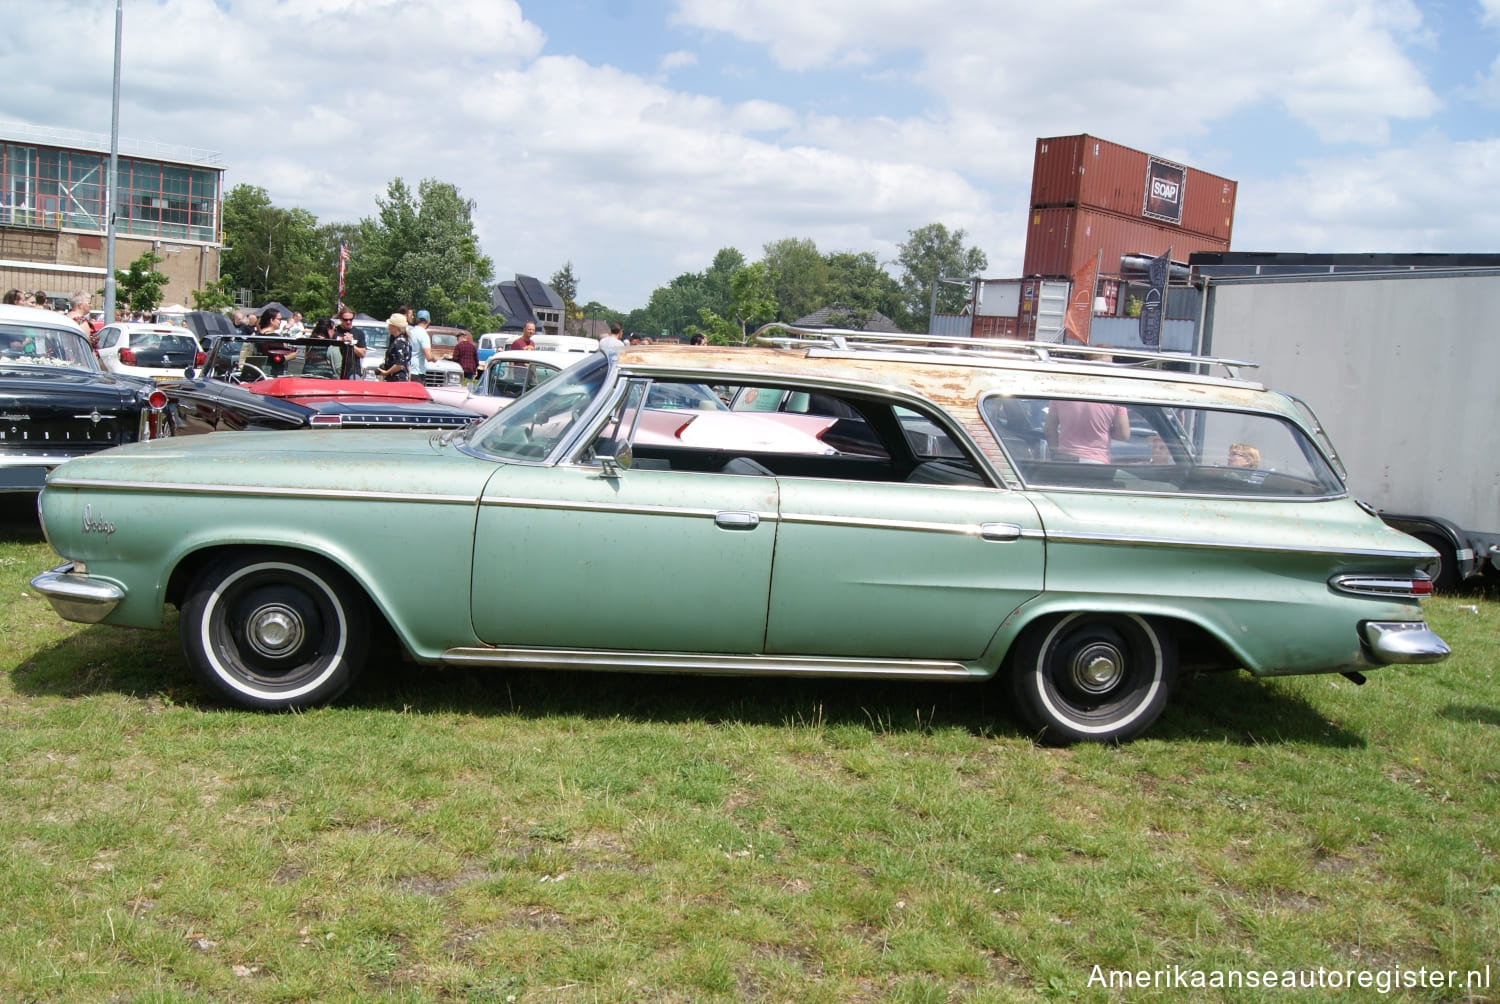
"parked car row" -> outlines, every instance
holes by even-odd
[[[515,399],[485,420],[433,435],[408,429],[218,435],[139,443],[70,461],[51,475],[38,503],[47,534],[64,563],[32,580],[65,619],[156,629],[174,605],[186,661],[207,687],[242,708],[296,708],[332,700],[353,684],[370,656],[371,627],[382,622],[417,664],[935,680],[997,686],[1028,730],[1050,742],[1123,741],[1145,732],[1164,710],[1185,657],[1199,670],[1244,668],[1256,676],[1337,672],[1358,680],[1371,667],[1441,661],[1448,651],[1421,616],[1432,549],[1388,527],[1350,498],[1307,413],[1292,400],[1249,381],[1121,366],[1017,346],[956,353],[844,334],[794,332],[776,348],[714,349],[657,346],[587,354],[555,373],[532,368]],[[704,573],[653,578],[651,605],[605,603],[577,616],[579,595],[630,596],[644,569],[668,564]],[[1084,426],[1056,428],[1067,410],[1097,411],[1106,441],[1080,460]],[[736,388],[727,408],[712,388]]]

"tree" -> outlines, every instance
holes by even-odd
[[[549,284],[564,302],[564,327],[566,328],[569,322],[576,324],[583,320],[583,313],[576,302],[578,282],[570,260],[550,277]]]
[[[898,259],[903,269],[901,284],[904,306],[919,329],[925,331],[930,327],[930,302],[936,285],[937,309],[941,312],[956,312],[962,308],[963,298],[959,287],[937,281],[942,278],[965,279],[980,275],[987,266],[987,256],[977,247],[963,248],[964,230],[959,229],[950,232],[940,221],[909,231],[908,241],[897,245],[900,250]]]
[[[241,183],[233,188],[224,199],[223,210],[225,245],[221,260],[221,281],[228,278],[231,289],[248,289],[252,302],[261,303],[276,300],[290,305],[311,299],[313,290],[328,290],[328,284],[307,281],[320,272],[325,249],[316,218],[308,211],[298,208],[286,209],[273,205],[265,189]]]
[[[350,240],[351,255],[347,268],[347,302],[375,316],[389,313],[402,304],[431,310],[435,324],[453,321],[458,314],[472,321],[489,311],[488,285],[493,275],[492,261],[480,252],[473,231],[474,202],[462,197],[454,185],[432,179],[422,180],[414,194],[399,177],[389,183],[385,199],[377,199],[378,214],[361,220]],[[435,292],[442,293],[442,304],[437,306]]]
[[[748,340],[747,326],[751,323],[762,323],[775,319],[778,307],[771,285],[769,269],[763,261],[738,269],[730,278],[731,317],[739,322],[741,345]]]
[[[765,244],[763,261],[767,267],[772,293],[779,306],[778,321],[791,322],[825,305],[829,275],[827,264],[811,239],[786,238]]]
[[[169,279],[154,267],[164,260],[153,251],[147,251],[131,262],[127,271],[115,270],[115,278],[118,292],[132,312],[148,312],[153,310],[161,303],[161,290]]]
[[[191,290],[190,295],[193,307],[198,310],[220,311],[233,306],[235,302],[232,280],[226,276],[206,283],[203,290]]]
[[[743,342],[741,329],[736,328],[735,324],[719,316],[709,308],[705,307],[699,309],[699,323],[686,326],[683,332],[688,335],[704,334],[709,344],[720,345],[733,345]]]
[[[825,305],[838,310],[839,316],[829,318],[830,324],[864,330],[878,311],[906,331],[909,318],[902,302],[902,291],[896,281],[884,271],[875,255],[869,252],[833,252],[824,257],[829,269],[828,299]]]

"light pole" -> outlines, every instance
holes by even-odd
[[[972,288],[972,279],[960,279],[935,276],[932,282],[931,287],[929,314],[929,327],[928,334],[932,334],[933,330],[936,311],[936,293],[939,282],[965,286]]]
[[[118,197],[118,134],[123,12],[121,0],[117,0],[115,27],[115,36],[112,115],[109,170],[107,181],[107,225],[106,276],[104,290],[104,324],[115,322],[116,294],[115,263],[116,237],[116,221]]]

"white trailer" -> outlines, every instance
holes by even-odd
[[[1260,368],[1246,375],[1304,400],[1316,414],[1337,449],[1351,494],[1375,507],[1386,522],[1426,542],[1440,552],[1439,589],[1482,571],[1500,571],[1500,269],[1480,268],[1288,276],[1202,277],[1204,301],[1196,353],[1255,361]]]

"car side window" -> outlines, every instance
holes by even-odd
[[[640,410],[632,442],[634,466],[643,469],[766,476],[805,477],[871,482],[904,482],[934,484],[988,484],[986,477],[936,415],[867,395],[845,395],[822,388],[768,385],[741,386],[733,390],[727,410],[709,387],[697,393],[695,407],[683,407],[679,399],[698,385],[655,385]]]
[[[118,329],[112,327],[107,329],[101,334],[99,344],[101,348],[111,348],[117,343],[120,333]]]

